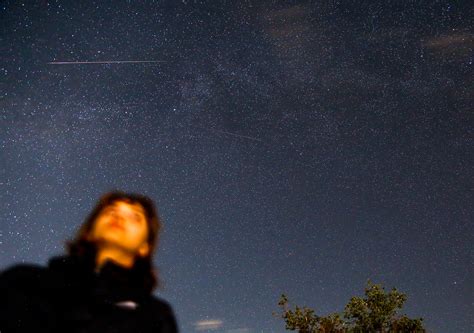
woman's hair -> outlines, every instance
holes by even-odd
[[[96,205],[87,217],[74,238],[66,242],[66,248],[68,253],[73,256],[85,259],[95,259],[96,253],[96,248],[94,243],[88,240],[89,233],[91,232],[97,218],[103,209],[113,204],[118,201],[122,201],[131,204],[139,204],[144,208],[148,229],[148,236],[147,240],[149,247],[148,255],[143,257],[137,255],[133,269],[143,275],[142,280],[145,287],[151,291],[156,287],[160,286],[157,272],[153,265],[153,255],[158,243],[159,235],[162,225],[156,208],[152,200],[148,197],[140,194],[132,193],[127,193],[120,191],[112,191],[102,195]]]

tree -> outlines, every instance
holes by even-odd
[[[282,294],[278,304],[281,308],[282,312],[278,314],[272,313],[285,320],[287,330],[296,330],[301,333],[365,333],[369,332],[378,333],[395,333],[408,332],[419,333],[426,332],[422,324],[423,318],[411,319],[404,315],[398,315],[397,311],[401,309],[407,298],[406,294],[401,293],[394,288],[387,294],[383,287],[368,280],[365,290],[365,298],[357,297],[352,297],[349,302],[345,307],[343,314],[334,313],[324,317],[316,315],[314,310],[307,307],[295,307],[294,311],[288,307],[289,302],[287,296]]]

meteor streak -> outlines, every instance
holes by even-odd
[[[244,135],[242,135],[225,131],[216,129],[200,127],[201,126],[194,126],[197,128],[217,133],[219,133],[232,136],[255,141],[263,142],[262,140],[257,138]]]
[[[212,131],[216,132],[233,136],[242,138],[251,140],[256,141],[262,142],[262,140],[252,137],[229,132],[220,130],[210,129]]]
[[[167,62],[165,61],[63,61],[61,62],[49,62],[46,64],[55,65],[66,65],[85,64],[114,64],[135,63],[152,63]]]

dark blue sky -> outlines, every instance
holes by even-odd
[[[271,316],[282,292],[295,304],[310,306],[322,315],[342,310],[352,295],[362,295],[367,279],[408,294],[404,312],[413,317],[423,317],[430,332],[472,332],[473,328],[472,123],[474,38],[471,1],[140,1],[3,1],[0,6],[0,142],[1,152],[0,185],[1,247],[0,268],[22,261],[45,264],[50,256],[63,254],[63,242],[73,235],[100,195],[111,188],[144,193],[155,199],[165,224],[156,260],[165,287],[155,293],[172,303],[182,332],[204,331],[207,322],[214,333],[284,332],[284,321]],[[48,63],[88,61],[161,61],[156,63],[56,64]]]

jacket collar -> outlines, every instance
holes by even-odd
[[[139,268],[134,266],[130,269],[121,266],[110,260],[106,261],[98,272],[95,272],[95,261],[90,258],[81,258],[73,256],[61,256],[52,258],[49,262],[49,268],[54,271],[61,272],[66,275],[69,281],[80,290],[91,286],[95,293],[107,298],[120,299],[134,299],[142,297],[151,293],[145,282],[143,272]]]

